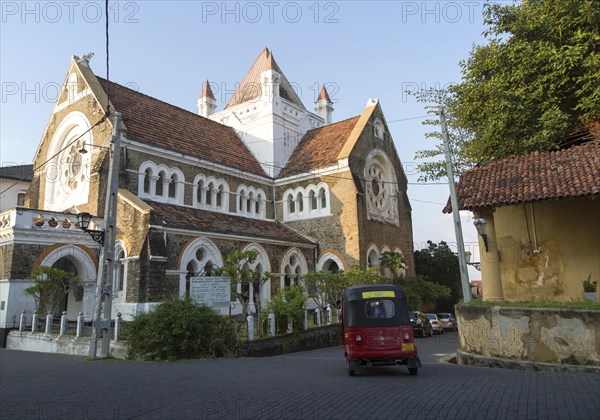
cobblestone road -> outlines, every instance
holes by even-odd
[[[338,347],[267,358],[148,363],[121,361],[88,361],[72,356],[0,350],[0,419],[497,419],[600,419],[600,376],[592,374],[537,372],[461,366],[438,362],[440,357],[456,349],[456,335],[447,333],[443,336],[417,340],[421,352],[423,367],[417,376],[409,376],[406,367],[382,367],[361,369],[354,378],[346,374],[342,348]]]

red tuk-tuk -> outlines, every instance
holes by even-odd
[[[368,285],[348,287],[343,293],[342,308],[342,331],[344,339],[344,349],[348,375],[354,376],[356,369],[361,366],[386,365],[407,365],[410,375],[416,375],[421,365],[417,348],[414,342],[414,337],[405,295],[402,289],[393,285]]]

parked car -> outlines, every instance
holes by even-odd
[[[425,314],[428,319],[433,331],[438,333],[439,334],[443,334],[444,332],[444,327],[442,322],[436,314],[432,313],[429,313]]]
[[[413,328],[413,332],[415,336],[425,337],[429,335],[429,336],[433,336],[433,329],[428,319],[425,314],[419,311],[410,312],[411,323]]]
[[[441,313],[437,314],[443,325],[445,329],[448,329],[453,331],[457,331],[457,324],[456,320],[453,315],[454,314],[448,313]]]

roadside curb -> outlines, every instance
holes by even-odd
[[[582,365],[560,364],[509,359],[489,356],[484,356],[466,352],[461,350],[457,350],[456,357],[456,363],[460,365],[487,367],[529,371],[548,371],[557,372],[580,373],[587,373],[600,374],[600,366],[590,365]],[[444,359],[451,357],[445,356]]]

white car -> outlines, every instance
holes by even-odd
[[[444,326],[442,322],[436,314],[432,313],[426,313],[426,317],[428,318],[434,332],[436,332],[439,334],[443,334],[444,332]]]
[[[452,313],[440,313],[438,314],[437,314],[443,325],[445,329],[449,329],[453,331],[457,331],[457,322]]]

